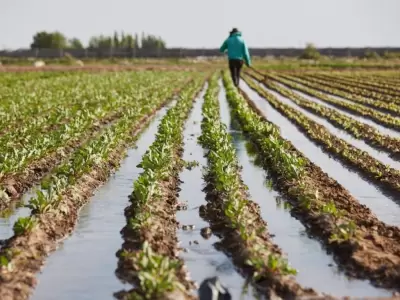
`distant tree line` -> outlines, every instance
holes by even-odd
[[[151,50],[156,49],[166,49],[166,42],[160,37],[152,35],[149,35],[142,33],[139,39],[138,33],[136,35],[114,32],[112,36],[102,35],[91,37],[87,46],[85,47],[81,41],[77,38],[68,39],[65,35],[57,31],[51,32],[42,31],[36,33],[33,37],[33,41],[30,45],[31,49],[78,49],[115,48],[130,48]]]

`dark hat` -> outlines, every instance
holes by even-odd
[[[231,34],[239,32],[240,31],[236,28],[233,28],[230,33]]]

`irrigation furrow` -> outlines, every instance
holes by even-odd
[[[346,110],[353,114],[360,115],[386,127],[391,128],[397,131],[400,131],[400,119],[387,114],[382,113],[370,108],[357,104],[353,104],[343,101],[337,99],[309,88],[304,85],[298,84],[292,81],[287,80],[281,77],[269,74],[258,74],[263,75],[288,87],[318,98],[322,101],[326,102],[341,109]]]
[[[209,223],[201,218],[199,214],[199,207],[205,203],[206,194],[202,191],[204,186],[204,182],[202,178],[202,168],[207,165],[203,148],[198,144],[197,140],[201,133],[202,108],[204,101],[204,93],[203,91],[195,105],[187,122],[184,132],[184,146],[183,159],[188,162],[190,166],[181,172],[180,176],[183,181],[180,185],[179,201],[180,209],[177,213],[177,219],[180,225],[178,232],[178,239],[183,250],[179,256],[184,260],[191,279],[195,281],[198,286],[204,279],[217,276],[222,284],[227,288],[234,299],[238,298],[242,295],[243,299],[254,299],[250,290],[246,293],[242,290],[246,280],[240,275],[231,261],[223,252],[218,250],[219,238],[210,232]]]
[[[267,115],[269,120],[279,128],[282,136],[287,139],[300,151],[314,163],[321,168],[331,177],[338,182],[346,189],[357,199],[366,206],[384,222],[391,225],[400,225],[400,222],[396,211],[399,207],[391,198],[392,195],[385,194],[363,178],[357,173],[344,166],[330,155],[325,153],[320,147],[311,141],[297,126],[276,110],[262,97],[244,83],[240,88],[250,97],[249,104],[262,114]]]
[[[115,114],[114,117],[107,120],[103,120],[102,125],[97,125],[93,127],[93,130],[88,131],[78,139],[74,140],[75,144],[68,143],[65,147],[49,155],[43,163],[44,167],[39,168],[41,161],[36,162],[33,169],[28,172],[21,173],[26,177],[18,177],[18,174],[14,174],[14,179],[17,178],[16,182],[20,183],[19,188],[24,189],[22,188],[34,190],[32,187],[46,176],[52,176],[48,173],[54,172],[54,168],[66,161],[80,149],[86,143],[95,137],[100,132],[120,121],[123,116],[120,114]],[[11,202],[7,209],[2,211],[3,215],[0,219],[1,223],[0,227],[4,227],[0,233],[0,240],[8,239],[11,236],[13,225],[16,218],[29,216],[30,212],[26,207],[31,196],[35,196],[31,192],[27,194],[21,193],[14,200],[18,199],[22,196],[21,202]],[[167,89],[160,88],[156,94],[153,94],[153,97],[159,95],[162,97],[166,96],[166,100],[163,105],[167,104],[169,102],[179,93],[183,86],[176,88],[173,86]],[[10,205],[15,203],[17,203],[15,210],[12,209]],[[128,109],[125,106],[125,111]],[[138,97],[136,101],[140,100]],[[136,102],[130,101],[133,103],[138,103]]]
[[[176,101],[173,101],[158,111],[149,125],[140,135],[133,148],[128,149],[126,158],[121,163],[120,167],[112,177],[94,195],[89,204],[82,209],[79,214],[79,220],[72,236],[67,239],[57,251],[48,258],[45,269],[37,277],[39,284],[35,289],[31,298],[39,300],[49,299],[68,300],[72,298],[98,299],[107,298],[111,299],[114,291],[125,287],[117,278],[114,273],[117,262],[115,251],[122,243],[120,232],[126,221],[122,212],[128,204],[127,195],[131,194],[133,181],[139,176],[140,168],[135,168],[140,162],[142,157],[154,140],[158,125],[170,107],[174,106]],[[57,281],[64,283],[54,288]]]
[[[241,168],[241,173],[244,181],[248,187],[250,196],[260,207],[261,215],[263,219],[268,221],[268,227],[274,242],[281,247],[293,267],[297,270],[296,279],[301,285],[310,287],[320,292],[327,293],[337,297],[389,296],[391,294],[385,290],[374,287],[365,281],[347,278],[339,269],[332,257],[326,253],[317,240],[313,239],[307,232],[307,228],[303,226],[301,222],[291,216],[287,205],[277,191],[269,184],[271,176],[267,170],[263,171],[262,158],[251,143],[247,143],[240,131],[240,127],[233,115],[231,120],[224,90],[220,100],[221,112],[221,119],[229,129]]]
[[[100,129],[109,126],[124,115],[121,110],[116,112],[111,112],[97,119],[91,117],[84,123],[80,122],[76,122],[75,131],[67,126],[64,127],[66,131],[64,134],[55,134],[53,139],[47,139],[54,142],[53,147],[49,148],[41,147],[47,152],[46,156],[37,158],[39,159],[33,161],[20,170],[16,169],[13,165],[9,165],[16,170],[7,174],[4,170],[0,178],[0,191],[3,190],[3,192],[0,196],[0,210],[7,208],[11,202],[19,199],[24,192],[37,183],[58,164],[64,159],[70,155],[74,150],[96,134]],[[132,101],[129,97],[124,109],[125,110],[136,106],[136,102]],[[166,88],[172,92],[170,93],[175,93],[179,90],[177,86],[173,85]],[[146,99],[146,95],[150,96],[150,93],[143,93],[135,100]],[[164,92],[164,89],[160,89],[158,93]],[[172,90],[176,87],[175,91]]]
[[[372,96],[366,97],[361,96],[354,92],[352,93],[346,90],[340,85],[341,89],[332,81],[328,82],[321,80],[317,78],[310,77],[306,77],[299,75],[294,76],[283,74],[285,75],[279,75],[283,78],[297,83],[320,92],[327,94],[336,99],[340,99],[341,101],[346,103],[351,106],[351,105],[356,104],[360,105],[360,108],[373,109],[383,114],[386,114],[395,118],[398,118],[400,115],[400,107],[397,103],[384,101],[381,101]]]
[[[141,111],[135,110],[127,110],[121,120],[106,129],[80,149],[69,161],[58,167],[56,173],[44,183],[43,190],[34,198],[30,200],[31,216],[19,219],[14,226],[14,236],[6,240],[1,250],[1,258],[3,266],[0,275],[2,283],[0,287],[0,298],[5,300],[12,299],[27,299],[35,285],[35,275],[40,269],[46,257],[54,250],[58,243],[71,232],[77,221],[78,212],[89,199],[96,188],[102,184],[116,167],[124,156],[126,147],[135,140],[136,136],[143,128],[158,109],[164,104],[162,100],[152,98],[146,106],[146,101]]]
[[[358,140],[362,139],[369,145],[379,150],[387,152],[396,159],[400,159],[400,140],[387,135],[383,135],[373,127],[358,121],[353,118],[341,113],[337,110],[324,106],[309,100],[293,91],[281,86],[270,81],[263,81],[259,76],[252,74],[250,76],[259,81],[267,88],[285,97],[302,108],[321,117],[326,119],[326,121],[343,130],[344,130]],[[396,168],[400,168],[392,160],[385,155],[383,158],[383,162]],[[374,155],[379,161],[381,154],[374,151],[372,152],[376,152]],[[358,146],[357,147],[365,148],[363,143]],[[350,142],[354,141],[351,137]]]
[[[279,247],[273,243],[270,235],[266,229],[266,224],[261,218],[259,206],[250,200],[247,192],[247,186],[243,183],[234,147],[230,136],[226,130],[225,125],[221,123],[219,113],[219,103],[217,98],[218,88],[216,81],[210,87],[205,98],[203,109],[202,134],[199,139],[204,148],[208,150],[207,155],[208,167],[204,175],[206,183],[207,205],[201,207],[200,211],[203,217],[209,221],[213,232],[221,238],[220,247],[231,256],[235,265],[240,268],[255,288],[268,298],[277,296],[287,299],[293,299],[299,296],[316,296],[317,294],[314,290],[302,287],[290,275],[296,272],[288,264]]]
[[[394,139],[400,139],[400,132],[397,131],[390,128],[385,127],[367,118],[361,117],[363,116],[353,114],[321,100],[315,97],[297,90],[290,90],[294,93],[312,102],[319,104],[320,106],[329,108],[338,112],[339,113],[357,121],[363,124],[365,124],[373,128],[377,131],[381,133],[381,135],[386,135]],[[280,87],[284,87],[286,86],[278,82],[273,82]]]
[[[382,163],[374,158],[367,152],[353,146],[344,140],[331,133],[323,126],[308,117],[303,113],[287,104],[280,101],[272,94],[262,88],[254,82],[246,81],[249,85],[269,102],[273,107],[281,112],[288,118],[313,141],[323,148],[327,152],[333,155],[343,163],[366,176],[375,184],[385,190],[391,191],[396,198],[392,198],[397,201],[400,189],[400,171]]]
[[[383,108],[389,104],[390,104],[390,107],[398,111],[399,107],[400,100],[399,95],[393,94],[389,91],[383,91],[377,87],[373,87],[370,85],[365,86],[361,83],[353,83],[348,81],[341,78],[336,78],[326,77],[320,74],[307,74],[304,76],[302,75],[298,77],[313,83],[319,83],[333,90],[331,92],[337,93],[341,95],[346,95],[346,98],[351,100],[365,102],[366,104]]]
[[[190,292],[194,284],[188,279],[183,262],[177,255],[178,251],[176,230],[177,224],[175,216],[177,208],[177,196],[179,181],[179,173],[183,165],[181,158],[183,137],[182,133],[184,123],[193,105],[193,100],[200,90],[202,81],[197,80],[194,84],[190,85],[182,94],[175,107],[171,108],[161,122],[154,142],[144,156],[139,166],[144,169],[134,184],[134,190],[130,197],[131,205],[125,209],[125,213],[127,224],[122,230],[124,242],[118,254],[119,259],[116,273],[121,280],[134,285],[133,289],[128,291],[120,291],[114,294],[119,299],[129,299],[137,297],[146,297],[151,299],[168,297],[172,293],[177,297],[184,299],[192,299]]]
[[[259,116],[260,111],[251,102],[247,102],[240,96],[227,76],[224,76],[228,98],[233,107],[244,131],[257,146],[263,158],[265,167],[269,169],[274,176],[274,180],[278,189],[289,198],[293,207],[292,211],[327,248],[333,252],[340,266],[349,276],[362,279],[369,279],[377,286],[399,289],[399,278],[398,265],[400,261],[400,246],[398,242],[400,235],[400,228],[387,225],[378,220],[365,206],[361,205],[341,186],[299,152],[292,144],[281,137],[278,129]],[[314,150],[309,155],[315,159],[319,151]],[[301,145],[296,138],[291,141]],[[294,130],[291,126],[285,130]]]
[[[375,81],[368,80],[364,79],[361,80],[356,78],[350,77],[345,77],[335,74],[322,74],[316,73],[318,74],[310,74],[310,77],[319,79],[327,81],[334,81],[343,84],[347,87],[361,88],[361,89],[369,91],[371,93],[376,93],[378,97],[381,95],[386,95],[390,97],[400,97],[400,90],[396,89],[393,85],[383,85]],[[393,102],[399,102],[398,100]],[[390,102],[393,100],[389,101]]]

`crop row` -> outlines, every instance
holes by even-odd
[[[134,74],[116,74],[112,76],[105,74],[98,74],[96,75],[86,74],[71,76],[63,78],[48,79],[44,82],[33,82],[34,86],[16,86],[7,93],[3,92],[0,94],[4,99],[2,103],[3,109],[0,113],[3,117],[0,121],[0,135],[6,131],[14,132],[15,128],[20,129],[28,126],[36,128],[39,127],[45,132],[47,130],[40,125],[46,124],[46,119],[51,120],[56,117],[61,120],[73,117],[76,111],[86,109],[94,109],[102,103],[107,101],[114,102],[114,96],[118,94],[118,86],[130,84],[136,87],[138,81],[142,82],[147,81],[150,85],[152,81],[167,80],[169,76],[156,76],[151,72],[145,72]],[[167,74],[163,73],[172,77],[177,77],[178,73]],[[139,85],[145,90],[146,85]],[[108,94],[103,93],[108,90]]]
[[[254,73],[250,74],[250,76],[255,79],[262,82],[265,87],[277,92],[283,96],[288,98],[299,106],[324,118],[332,124],[344,130],[357,139],[362,139],[371,146],[389,153],[397,159],[400,159],[400,140],[387,135],[383,135],[373,127],[367,124],[360,122],[353,118],[341,113],[337,110],[324,106],[312,101],[308,100],[297,93],[290,90],[271,81],[266,80],[261,76]]]
[[[187,86],[180,96],[175,106],[169,109],[165,117],[161,120],[155,140],[144,155],[139,166],[143,171],[134,183],[134,189],[130,197],[130,206],[125,209],[127,224],[122,231],[124,243],[118,254],[119,259],[117,272],[118,277],[136,286],[130,291],[122,291],[115,294],[118,299],[165,299],[169,293],[174,292],[185,298],[189,298],[189,290],[193,287],[191,282],[187,279],[182,260],[177,257],[178,248],[176,231],[177,223],[175,216],[177,205],[177,196],[179,180],[179,174],[183,164],[182,160],[183,128],[185,122],[193,105],[193,100],[199,92],[204,80],[197,80],[192,84]]]
[[[319,238],[326,248],[333,252],[340,266],[352,277],[370,279],[375,285],[399,289],[399,274],[397,268],[400,261],[400,246],[399,241],[400,231],[398,227],[388,226],[378,220],[369,209],[362,205],[355,199],[340,185],[300,153],[292,144],[281,137],[277,128],[266,120],[248,97],[242,92],[240,93],[232,87],[232,83],[227,73],[224,73],[224,82],[227,89],[228,98],[241,125],[248,138],[254,143],[264,166],[273,176],[273,180],[277,189],[286,196],[292,207],[292,211],[312,234]]]
[[[322,101],[349,112],[372,120],[377,123],[390,128],[400,131],[400,119],[384,113],[375,110],[371,108],[360,105],[355,103],[353,104],[349,102],[339,100],[317,91],[302,84],[298,84],[290,80],[284,79],[283,77],[270,74],[264,74],[258,73],[269,79],[273,80],[282,84],[292,89],[297,90],[310,96],[318,98]]]
[[[94,135],[100,127],[111,123],[120,118],[124,114],[126,109],[130,109],[137,106],[137,101],[145,100],[146,97],[151,97],[167,93],[171,93],[186,81],[183,78],[171,84],[161,85],[160,89],[156,90],[157,83],[143,90],[138,85],[134,92],[130,96],[128,91],[133,86],[128,83],[125,85],[127,98],[124,94],[112,100],[106,100],[104,104],[96,109],[96,113],[90,114],[90,112],[80,111],[78,115],[68,124],[64,124],[57,130],[51,131],[47,134],[30,134],[34,139],[29,145],[28,141],[21,145],[14,145],[12,141],[2,144],[3,148],[1,158],[2,173],[0,176],[0,191],[1,207],[3,208],[7,206],[11,199],[18,199],[20,195],[39,180],[59,162],[87,139]],[[105,96],[108,90],[102,90]],[[16,152],[15,149],[21,149]],[[146,82],[138,80],[138,82]]]
[[[370,82],[375,82],[381,85],[387,86],[391,86],[397,89],[398,91],[400,88],[400,79],[398,76],[398,72],[392,72],[388,71],[380,72],[374,71],[376,72],[359,72],[343,73],[343,77],[347,79],[348,78],[355,78],[359,80],[362,80]]]
[[[31,292],[35,284],[34,275],[40,268],[49,252],[53,250],[58,242],[70,233],[76,222],[79,210],[88,200],[92,195],[93,191],[106,180],[110,174],[117,166],[125,154],[126,147],[134,142],[140,132],[159,108],[170,100],[170,89],[166,89],[163,95],[155,94],[140,101],[140,106],[127,108],[121,118],[110,126],[102,129],[97,135],[82,145],[64,162],[55,169],[52,174],[43,179],[40,188],[36,192],[36,196],[30,199],[27,205],[31,210],[31,216],[17,219],[14,225],[14,236],[6,240],[1,250],[0,260],[2,265],[0,276],[2,283],[0,287],[0,299],[26,299]],[[120,97],[129,97],[129,88],[126,95],[122,91]]]
[[[350,87],[361,88],[365,90],[371,91],[373,93],[377,93],[399,98],[400,94],[400,89],[396,88],[394,85],[380,82],[375,80],[361,79],[354,77],[344,77],[339,74],[332,73],[328,74],[324,73],[317,73],[315,74],[310,74],[311,77],[319,78],[325,80],[331,81],[333,80],[341,83],[345,85]]]
[[[247,187],[243,182],[240,175],[240,169],[231,136],[227,132],[226,127],[220,120],[218,97],[218,86],[217,77],[213,77],[205,97],[202,114],[203,118],[201,126],[202,133],[198,140],[207,151],[206,155],[208,164],[204,174],[207,205],[200,208],[201,216],[210,222],[212,230],[218,235],[222,237],[221,244],[225,251],[229,253],[237,267],[246,271],[250,282],[267,297],[278,295],[284,298],[293,298],[297,296],[305,296],[316,295],[315,291],[301,287],[290,275],[297,272],[289,266],[278,246],[274,244],[267,230],[266,223],[262,220],[259,207],[248,198]]]
[[[246,82],[261,96],[265,98],[272,106],[284,115],[312,140],[322,147],[325,151],[335,156],[341,161],[363,174],[367,176],[374,182],[381,186],[397,193],[400,191],[400,171],[389,167],[380,162],[371,156],[366,152],[355,147],[331,133],[323,126],[312,120],[296,109],[280,101],[273,95],[252,81],[249,77],[245,77]]]
[[[400,113],[400,107],[396,98],[389,98],[388,96],[372,92],[360,92],[358,87],[348,87],[344,84],[336,80],[332,80],[321,79],[313,75],[297,75],[293,76],[283,75],[284,78],[292,80],[323,92],[349,100],[381,111],[385,113],[390,113],[398,116]]]

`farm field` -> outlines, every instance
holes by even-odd
[[[205,279],[216,276],[235,299],[399,299],[400,292],[400,71],[379,69],[329,70],[323,68],[283,70],[258,62],[254,68],[244,68],[239,88],[234,87],[228,71],[219,64],[187,64],[181,67],[165,64],[133,67],[95,66],[84,68],[53,67],[40,71],[10,69],[0,74],[0,299],[199,299],[199,287]]]

